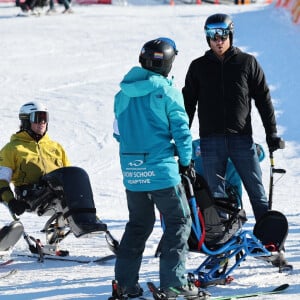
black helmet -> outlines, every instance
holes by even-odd
[[[234,24],[230,16],[226,14],[223,14],[219,13],[209,16],[206,21],[204,28],[208,44],[210,45],[210,39],[213,38],[216,33],[214,33],[214,30],[219,29],[223,36],[229,35],[230,41],[230,43],[232,46],[234,29]]]
[[[144,68],[160,74],[167,77],[172,67],[172,64],[178,52],[174,41],[168,38],[161,37],[154,40],[148,41],[150,42],[145,43],[141,50],[139,57],[139,61],[142,67]]]

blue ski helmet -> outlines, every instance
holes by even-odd
[[[143,45],[139,57],[139,61],[142,67],[149,70],[160,74],[167,77],[172,67],[172,64],[178,52],[175,43],[171,38],[161,37],[154,40],[149,41]]]

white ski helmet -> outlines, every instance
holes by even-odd
[[[42,103],[33,101],[31,102],[25,103],[25,104],[21,106],[19,113],[19,118],[21,121],[21,129],[30,129],[30,123],[35,123],[39,122],[41,115],[43,119],[47,124],[49,121],[49,115],[48,108]],[[39,113],[43,113],[42,115]]]

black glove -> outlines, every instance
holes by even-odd
[[[187,166],[182,166],[179,162],[179,173],[182,175],[186,175],[192,182],[193,183],[195,182],[196,178],[196,173],[194,167],[194,163],[192,162]]]
[[[283,140],[274,133],[275,134],[269,135],[267,135],[266,139],[268,146],[270,152],[273,152],[277,150],[278,149],[283,149],[285,148],[285,144],[284,140]]]
[[[14,198],[8,202],[8,206],[11,212],[17,215],[20,215],[24,213],[26,209],[26,208],[30,207],[23,201],[19,201]]]

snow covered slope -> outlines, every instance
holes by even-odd
[[[287,169],[287,174],[276,183],[274,194],[274,209],[280,210],[287,215],[290,225],[290,233],[286,245],[287,257],[295,269],[293,274],[280,274],[266,263],[249,258],[234,273],[235,280],[228,286],[210,287],[209,291],[214,295],[238,293],[255,290],[287,282],[293,285],[284,295],[265,296],[260,299],[296,299],[300,291],[299,271],[300,263],[299,249],[300,245],[300,213],[299,196],[300,192],[299,127],[299,111],[300,29],[291,23],[289,14],[271,5],[258,4],[241,6],[227,5],[155,5],[158,1],[129,1],[127,6],[117,5],[73,6],[75,14],[24,18],[16,18],[19,9],[7,3],[0,5],[0,87],[1,105],[0,145],[4,145],[18,128],[18,110],[23,103],[35,99],[45,102],[50,110],[49,134],[66,148],[73,165],[84,168],[89,174],[99,215],[108,225],[111,232],[119,239],[124,229],[128,216],[118,157],[118,144],[112,139],[113,98],[124,75],[132,65],[138,65],[138,56],[141,46],[148,40],[161,36],[168,36],[176,41],[179,52],[172,71],[178,88],[182,88],[186,72],[191,60],[203,54],[207,47],[203,31],[204,22],[208,15],[218,12],[231,13],[236,24],[235,45],[256,55],[264,69],[271,88],[281,134],[287,141],[286,150],[275,152],[275,165]],[[18,257],[18,253],[29,253],[25,241],[21,238],[11,255],[16,261],[5,269],[17,268],[18,272],[14,276],[0,280],[0,299],[10,300],[31,299],[56,300],[75,299],[107,299],[111,291],[111,281],[114,277],[113,260],[103,265],[50,261],[39,263],[34,258]],[[103,236],[77,239],[70,235],[61,245],[61,249],[68,249],[73,257],[96,258],[110,253]],[[153,256],[162,232],[158,221],[146,248],[140,280],[143,286],[148,279],[158,283],[158,259]],[[44,240],[44,235],[40,231],[47,219],[26,213],[21,218],[27,233]],[[255,139],[266,148],[262,125],[254,108]],[[190,253],[187,266],[189,271],[195,270],[204,258],[202,254]],[[245,192],[244,203],[249,220],[245,228],[251,229],[255,221]],[[269,169],[269,159],[262,163],[265,186],[268,191]],[[11,218],[4,205],[0,211],[1,225],[10,222]],[[197,123],[191,130],[197,138]]]

